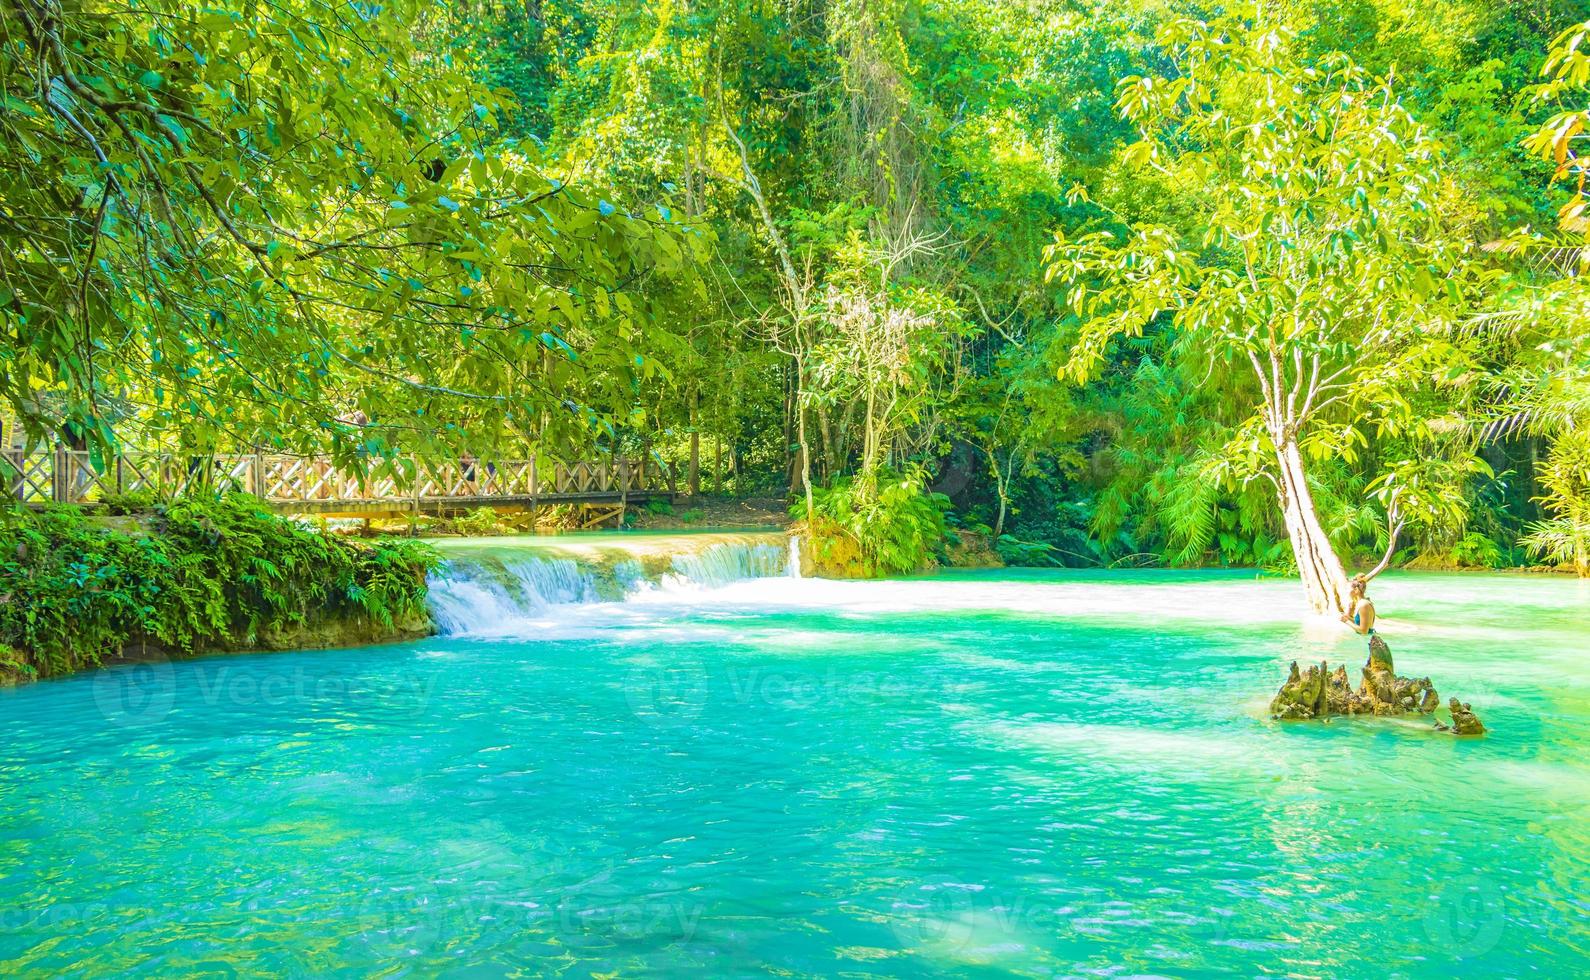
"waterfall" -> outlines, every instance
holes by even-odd
[[[446,561],[428,580],[430,611],[439,631],[446,634],[477,632],[542,611],[554,605],[597,601],[599,593],[597,577],[571,559],[531,557],[506,561],[492,557],[460,558]]]
[[[663,579],[664,584],[716,588],[746,579],[776,577],[785,574],[787,554],[783,548],[772,544],[716,544],[696,553],[683,553],[674,555],[671,561],[672,573]]]
[[[791,535],[788,542],[788,559],[787,576],[796,579],[802,578],[800,544],[800,535]]]
[[[664,538],[637,535],[634,544],[607,540],[585,547],[577,535],[551,538],[487,539],[439,542],[445,560],[428,580],[430,612],[439,631],[445,634],[519,633],[558,615],[558,607],[617,601],[644,591],[696,592],[720,588],[749,579],[799,577],[798,541],[773,534],[698,534]]]

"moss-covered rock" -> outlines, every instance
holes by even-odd
[[[1469,704],[1459,702],[1456,697],[1449,699],[1449,711],[1453,719],[1452,729],[1453,733],[1460,736],[1481,735],[1486,732],[1486,728],[1480,721]]]
[[[959,568],[1001,568],[1006,564],[989,535],[966,529],[959,529],[947,534],[946,565]]]
[[[133,650],[159,649],[166,657],[235,650],[319,647],[385,641],[429,632],[425,575],[437,560],[433,550],[409,541],[359,543],[277,515],[260,501],[238,493],[178,500],[104,519],[70,506],[31,510],[0,507],[0,650],[0,673],[15,681],[55,676],[125,658]]]
[[[1302,671],[1293,661],[1288,676],[1271,702],[1270,713],[1275,718],[1289,720],[1322,719],[1334,716],[1397,716],[1411,713],[1432,714],[1439,705],[1439,698],[1430,678],[1407,678],[1396,675],[1390,649],[1379,636],[1373,636],[1357,689],[1352,688],[1345,666],[1339,666],[1333,673],[1325,662]]]

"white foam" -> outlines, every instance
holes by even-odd
[[[552,631],[564,636],[596,622],[578,610],[595,603],[610,606],[630,600],[678,605],[689,597],[753,579],[774,578],[788,583],[792,548],[759,540],[715,540],[702,547],[673,554],[664,573],[651,575],[638,557],[610,561],[597,554],[503,554],[500,549],[473,554],[457,548],[428,581],[430,609],[440,632],[450,635],[501,636],[546,636]],[[606,609],[603,618],[612,621],[612,608]]]

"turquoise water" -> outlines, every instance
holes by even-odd
[[[391,647],[208,659],[117,670],[31,686],[0,697],[0,974],[325,975],[663,974],[1146,976],[1576,976],[1590,967],[1590,676],[1590,587],[1554,577],[1386,575],[1374,590],[1399,667],[1471,702],[1494,732],[1480,741],[1437,736],[1421,720],[1279,725],[1262,711],[1291,658],[1360,661],[1360,644],[1329,627],[1302,626],[1296,584],[1221,573],[997,572],[871,584],[765,578],[712,589],[685,580],[642,589],[622,603],[533,606],[502,628]]]

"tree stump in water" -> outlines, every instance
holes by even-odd
[[[1270,705],[1270,713],[1277,719],[1322,719],[1335,715],[1397,716],[1410,713],[1431,714],[1439,705],[1439,697],[1429,678],[1404,678],[1396,675],[1390,650],[1379,636],[1370,636],[1368,659],[1362,669],[1360,683],[1356,691],[1351,687],[1345,665],[1331,672],[1326,661],[1301,671],[1297,662],[1292,663],[1289,675]],[[1450,707],[1454,722],[1452,729],[1456,734],[1481,734],[1486,730],[1468,706],[1453,698]]]

